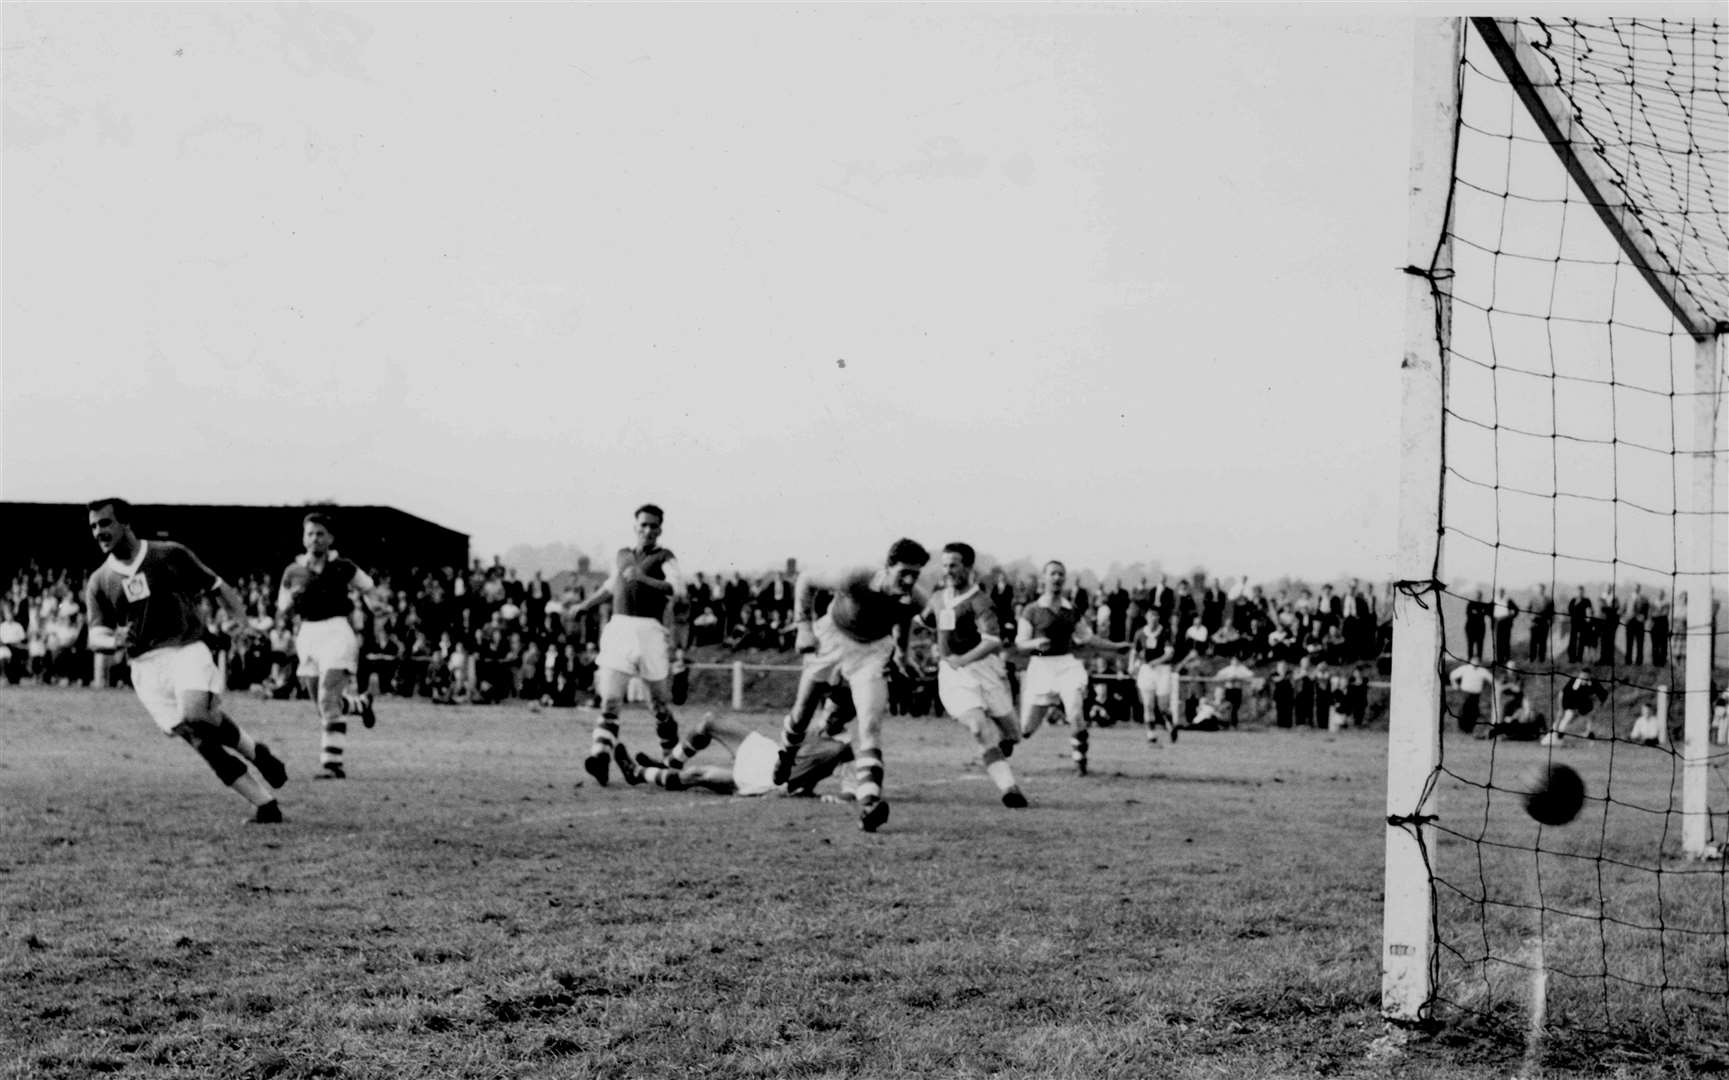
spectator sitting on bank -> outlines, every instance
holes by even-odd
[[[1255,673],[1239,659],[1232,659],[1217,673],[1227,724],[1234,729],[1239,724],[1241,707],[1245,696],[1255,679]]]
[[[22,678],[27,668],[27,632],[25,627],[16,617],[11,604],[0,604],[0,673],[8,684],[16,685]]]
[[[1666,741],[1666,734],[1650,702],[1641,702],[1629,736],[1630,741],[1650,746],[1663,745]]]
[[[1481,695],[1493,684],[1493,675],[1476,658],[1469,658],[1449,673],[1449,683],[1453,689],[1464,695],[1456,721],[1460,731],[1470,735],[1474,733],[1481,716]]]

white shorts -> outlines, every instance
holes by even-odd
[[[838,675],[844,678],[851,690],[855,709],[860,717],[879,717],[887,712],[888,697],[884,666],[893,653],[894,641],[891,635],[869,643],[859,642],[834,626],[826,613],[813,627],[818,649],[804,658],[804,677],[832,684]]]
[[[353,674],[358,669],[359,649],[358,637],[346,616],[327,619],[302,622],[295,638],[295,646],[299,659],[297,674],[302,677],[320,677],[324,672],[343,671]]]
[[[1175,670],[1167,664],[1158,665],[1143,665],[1136,674],[1136,684],[1142,695],[1152,694],[1154,700],[1162,708],[1168,709],[1175,682]]]
[[[956,668],[945,662],[938,668],[938,693],[943,708],[952,717],[957,719],[973,709],[994,717],[1014,715],[1014,704],[1001,655],[992,654],[963,668]]]
[[[596,662],[599,668],[626,675],[638,676],[648,682],[658,682],[668,678],[670,670],[667,629],[661,621],[649,617],[613,614],[603,628]]]
[[[200,641],[184,645],[164,647],[152,650],[129,661],[130,678],[136,694],[160,729],[169,734],[184,718],[181,695],[191,693],[206,693],[220,695],[224,689],[222,676],[207,645]]]
[[[1023,699],[1030,702],[1046,703],[1054,699],[1065,700],[1065,706],[1084,697],[1089,681],[1089,675],[1083,663],[1074,655],[1052,656],[1035,656],[1030,658],[1022,688]]]

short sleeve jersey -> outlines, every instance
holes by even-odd
[[[1171,633],[1167,626],[1154,620],[1143,627],[1135,641],[1136,657],[1144,662],[1153,660],[1166,652],[1171,647]]]
[[[862,643],[874,642],[889,636],[912,619],[918,612],[914,598],[887,594],[875,588],[875,571],[861,569],[849,573],[829,606],[827,615],[835,626],[850,637]]]
[[[1024,608],[1021,617],[1028,622],[1033,638],[1045,638],[1049,644],[1036,655],[1049,656],[1063,656],[1072,654],[1080,614],[1067,600],[1059,601],[1054,607],[1040,600],[1029,604]]]
[[[131,628],[126,653],[134,658],[159,648],[190,644],[200,640],[206,630],[197,602],[219,584],[219,578],[186,547],[170,541],[140,541],[140,551],[131,563],[122,564],[111,555],[87,581],[86,596],[91,625],[115,629],[123,626]]]
[[[933,594],[921,618],[936,629],[938,656],[957,656],[972,651],[986,638],[1000,639],[1000,625],[989,596],[975,584],[963,592],[957,592],[951,587],[945,587]]]
[[[624,570],[634,567],[638,576],[661,581],[667,580],[666,568],[675,558],[669,549],[659,547],[647,552],[629,548],[620,549],[617,556],[614,595],[614,613],[660,620],[671,598],[669,594],[639,581],[624,582],[623,575]]]
[[[284,570],[281,581],[282,592],[290,599],[291,610],[305,621],[317,621],[349,616],[354,608],[350,593],[363,574],[357,565],[347,559],[333,557],[326,560],[322,568],[314,569],[303,556]]]

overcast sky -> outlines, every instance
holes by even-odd
[[[117,493],[141,502],[387,503],[472,534],[477,556],[525,543],[569,541],[593,551],[628,541],[631,508],[649,499],[667,507],[666,541],[690,568],[874,560],[896,535],[1095,567],[1146,560],[1225,573],[1383,576],[1392,570],[1410,131],[1412,22],[1403,8],[1311,4],[1240,9],[1064,6],[5,5],[4,18],[3,324],[0,328],[0,498],[57,501]]]

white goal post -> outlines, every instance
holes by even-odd
[[[1608,165],[1600,133],[1590,132],[1526,35],[1520,20],[1488,18],[1415,19],[1405,338],[1402,362],[1401,452],[1387,784],[1381,1011],[1390,1022],[1411,1024],[1431,1021],[1437,973],[1437,908],[1434,890],[1442,735],[1445,645],[1442,613],[1447,367],[1453,316],[1453,239],[1451,231],[1467,33],[1476,35],[1535,125],[1580,193],[1630,263],[1693,341],[1692,385],[1677,388],[1692,398],[1690,428],[1676,428],[1674,453],[1686,466],[1687,483],[1676,495],[1674,587],[1688,599],[1675,613],[1686,642],[1680,850],[1691,859],[1717,854],[1711,842],[1708,797],[1714,624],[1712,600],[1722,586],[1727,554],[1717,550],[1719,521],[1725,320],[1721,295],[1696,290],[1724,258],[1719,251],[1670,250],[1669,241],[1687,249],[1689,237],[1654,233],[1649,217],[1666,215],[1628,202],[1638,194]]]

